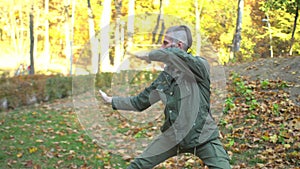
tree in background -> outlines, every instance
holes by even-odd
[[[201,21],[200,19],[202,11],[204,0],[201,0],[200,7],[199,6],[198,0],[196,0],[194,1],[195,5],[195,13],[196,21],[195,25],[196,39],[196,55],[200,55],[201,47],[201,36],[200,31],[201,25]]]
[[[115,29],[114,35],[115,37],[114,46],[115,52],[114,50],[114,55],[113,62],[115,72],[117,68],[121,63],[121,61],[123,57],[124,53],[122,49],[124,49],[122,42],[121,37],[123,37],[122,32],[123,26],[121,19],[121,15],[122,1],[120,0],[114,0],[114,4],[116,9],[115,16],[116,16],[115,21]]]
[[[94,16],[90,0],[87,0],[88,14],[89,32],[90,45],[92,58],[92,71],[94,74],[98,73],[99,63],[99,52],[98,50],[99,46],[98,40],[96,36],[95,29]]]
[[[69,74],[72,75],[73,56],[73,52],[72,48],[73,44],[73,36],[74,28],[75,10],[75,4],[76,0],[72,0],[72,5],[70,2],[70,0],[65,0],[64,12],[65,16],[65,37],[66,45],[65,49],[66,59],[69,60]],[[69,11],[69,7],[71,6],[71,14]],[[68,61],[67,62],[68,64]]]
[[[1,62],[6,65],[0,65],[7,68],[10,63],[10,59],[15,62],[15,67],[21,65],[19,64],[24,64],[28,65],[29,60],[30,56],[30,38],[29,15],[31,8],[30,4],[28,4],[20,0],[16,0],[12,1],[0,1],[0,24],[2,31],[1,52],[1,56],[6,58],[5,62]]]
[[[128,35],[127,45],[125,50],[130,49],[132,45],[133,36],[134,32],[134,20],[135,16],[134,18],[135,10],[135,0],[129,0],[128,7],[128,14],[127,18],[128,16],[127,27],[127,37]]]
[[[45,7],[44,5],[45,11],[44,9],[45,13],[45,17],[46,16],[44,25],[45,27],[45,32],[44,37],[45,35],[44,50],[44,54],[43,54],[45,58],[46,63],[50,63],[51,56],[50,52],[50,48],[49,31],[49,18],[48,20],[49,16],[49,0],[45,0]],[[46,64],[45,67],[46,70],[48,70],[48,64]]]
[[[113,68],[110,62],[109,49],[110,33],[110,29],[111,11],[111,0],[104,0],[103,6],[103,10],[101,15],[100,32],[100,46],[101,50],[100,55],[100,72],[112,70]]]
[[[193,26],[193,34],[196,38],[195,30],[200,29],[201,35],[201,42],[211,42],[219,56],[222,63],[228,63],[234,35],[237,29],[236,24],[238,1],[234,0],[191,0],[187,1],[171,0],[162,0],[162,7],[159,0],[148,1],[138,0],[125,0],[121,1],[101,0],[89,0],[87,9],[87,1],[77,1],[76,9],[71,0],[34,0],[35,4],[32,13],[34,17],[34,52],[36,73],[42,73],[46,70],[67,74],[73,60],[77,61],[79,57],[87,57],[84,59],[98,58],[100,51],[82,56],[81,52],[87,41],[91,44],[102,48],[101,57],[101,66],[111,66],[107,70],[113,70],[111,63],[123,60],[119,58],[122,48],[136,50],[140,48],[135,44],[151,44],[152,34],[158,17],[145,19],[138,16],[164,12],[164,23],[166,27],[173,24],[186,23]],[[300,32],[297,26],[298,24],[299,0],[248,0],[244,2],[243,19],[243,29],[239,32],[243,38],[239,44],[239,52],[242,60],[251,60],[263,57],[269,57],[269,49],[272,44],[275,57],[290,54],[296,55],[300,53]],[[18,0],[0,1],[0,32],[2,39],[0,43],[2,47],[1,56],[6,57],[14,69],[22,63],[27,67],[30,63],[30,44],[29,15],[31,8],[29,1]],[[107,36],[107,40],[103,40],[98,44],[89,40],[98,31],[102,32],[102,37]],[[271,31],[267,30],[267,24],[261,20],[266,19],[266,13],[269,17]],[[120,44],[110,56],[105,54],[116,44]],[[135,34],[133,32],[150,32],[148,36]],[[93,8],[93,16],[81,14],[86,13]],[[111,25],[113,31],[104,31]],[[162,39],[155,37],[155,43]],[[117,24],[117,18],[121,18],[121,22]],[[269,38],[270,32],[272,36],[272,43]],[[122,25],[123,20],[128,25]],[[98,50],[96,46],[90,49]],[[181,18],[174,21],[174,17]],[[160,29],[157,34],[162,30],[160,22]],[[7,64],[2,63],[6,69]],[[67,22],[70,26],[67,30]],[[200,43],[198,47],[205,45]],[[169,16],[174,16],[171,20]]]
[[[270,20],[271,20],[271,16],[274,23],[272,28],[274,32],[274,36],[276,37],[278,42],[276,42],[277,46],[277,50],[280,50],[276,53],[287,53],[290,55],[294,54],[293,53],[293,47],[294,43],[296,46],[295,40],[295,36],[298,31],[297,30],[297,23],[299,12],[300,1],[298,0],[268,0],[263,3],[261,3],[261,10],[265,12],[266,16],[270,16]],[[298,48],[300,45],[297,44],[297,52],[299,55],[300,51]],[[291,28],[290,30],[290,25],[292,25],[291,23],[293,23],[292,30]],[[290,35],[290,38],[288,38],[288,35]],[[292,17],[294,17],[293,21]]]
[[[222,64],[229,62],[229,58],[232,45],[232,36],[235,32],[236,21],[237,13],[237,5],[236,0],[219,1],[207,0],[203,2],[203,7],[201,13],[201,25],[200,29],[202,37],[202,39],[211,42],[216,49],[219,56],[219,60]]]
[[[295,14],[294,21],[293,29],[292,33],[291,42],[289,53],[289,55],[292,55],[293,51],[293,46],[295,39],[295,35],[297,23],[299,14],[300,5],[300,1],[299,0],[293,3],[293,5],[297,7],[296,8],[293,12]],[[292,9],[294,9],[293,7]]]
[[[165,29],[165,25],[163,16],[164,14],[163,9],[163,5],[162,0],[160,0],[159,3],[159,13],[157,17],[156,24],[152,33],[152,44],[160,44],[162,40],[162,36],[164,33]],[[161,27],[160,31],[158,34],[159,28],[160,27]],[[156,40],[156,36],[158,36],[157,38]]]
[[[237,17],[236,24],[236,28],[235,33],[233,38],[233,42],[231,51],[232,55],[231,53],[231,59],[233,59],[235,53],[239,51],[240,49],[240,44],[242,39],[241,35],[242,29],[242,22],[243,14],[244,4],[244,0],[239,0],[238,3]]]
[[[34,70],[34,15],[33,17],[34,4],[32,4],[31,7],[30,16],[29,16],[30,18],[29,23],[30,21],[29,26],[30,24],[29,28],[30,26],[30,67],[29,74],[33,75],[35,71]]]

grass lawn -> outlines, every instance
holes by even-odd
[[[1,141],[0,160],[0,164],[1,168],[104,168],[104,166],[113,166],[113,168],[124,168],[126,162],[120,158],[102,150],[97,144],[93,144],[92,140],[87,136],[85,132],[81,127],[77,119],[76,113],[69,111],[57,111],[41,109],[30,109],[24,110],[20,109],[8,113],[4,112],[1,112],[0,117],[0,137]]]

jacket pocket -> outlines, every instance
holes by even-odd
[[[201,107],[200,105],[199,111],[197,117],[195,121],[194,127],[197,133],[201,133],[206,120],[208,115],[208,112],[209,110],[207,105],[202,105]]]
[[[179,99],[180,100],[182,100],[189,97],[192,93],[192,90],[190,86],[186,80],[181,80],[177,85],[176,83],[176,87],[180,94]]]
[[[165,105],[166,105],[167,101],[167,95],[166,94],[169,89],[169,86],[167,85],[159,85],[156,89],[156,90],[158,93],[160,98]]]

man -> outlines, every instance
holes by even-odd
[[[187,26],[182,25],[170,27],[167,31],[161,49],[151,51],[149,54],[138,57],[149,62],[153,61],[164,62],[166,66],[164,70],[152,84],[136,96],[126,97],[109,97],[105,92],[99,91],[102,97],[107,103],[111,103],[113,109],[143,111],[161,99],[165,105],[164,113],[165,117],[165,122],[161,128],[162,134],[149,145],[139,157],[135,158],[128,168],[131,169],[148,169],[153,167],[169,158],[177,155],[180,153],[191,153],[197,156],[210,168],[230,168],[229,158],[221,143],[218,138],[219,134],[217,126],[210,113],[210,87],[209,66],[207,61],[203,58],[199,57],[195,57],[187,53],[192,44],[192,36],[190,30]]]

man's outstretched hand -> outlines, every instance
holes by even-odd
[[[107,96],[107,94],[101,90],[99,90],[99,92],[102,98],[105,102],[106,103],[107,103],[111,104],[112,102],[112,97]]]
[[[139,59],[144,60],[148,63],[151,63],[151,59],[150,61],[148,54],[150,53],[148,51],[144,51],[142,52],[134,53],[128,52],[126,53],[132,56],[134,56]]]

